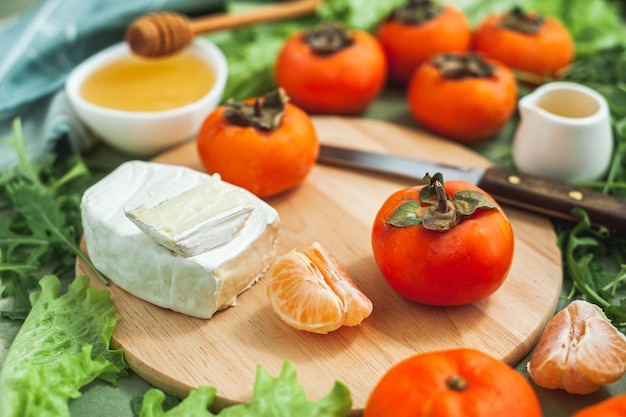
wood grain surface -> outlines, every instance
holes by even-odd
[[[476,348],[514,365],[529,353],[557,305],[562,283],[561,259],[554,232],[548,219],[504,206],[514,229],[516,246],[513,266],[504,285],[488,299],[468,306],[449,308],[423,306],[401,299],[384,281],[373,260],[370,243],[371,222],[382,203],[393,191],[414,184],[395,178],[316,164],[304,183],[295,189],[266,201],[278,210],[281,220],[279,255],[314,239],[327,247],[345,267],[357,284],[373,300],[374,312],[357,328],[342,328],[326,335],[313,334],[293,329],[282,322],[269,306],[263,279],[239,297],[238,305],[219,312],[210,320],[197,319],[154,306],[131,295],[112,284],[107,286],[121,318],[113,334],[114,346],[123,348],[129,367],[146,380],[167,392],[181,397],[200,385],[216,386],[222,403],[248,401],[251,396],[257,366],[261,364],[270,375],[278,376],[285,360],[294,362],[300,380],[310,399],[317,400],[328,393],[337,379],[350,387],[355,413],[362,409],[372,388],[386,370],[402,359],[420,352],[459,347]],[[320,142],[368,150],[402,154],[444,163],[478,167],[490,165],[483,157],[457,144],[431,136],[419,131],[379,121],[328,116],[314,118]],[[186,166],[202,170],[192,141],[157,157],[155,161]],[[89,269],[78,260],[77,274],[91,274]],[[92,276],[92,287],[106,288]]]

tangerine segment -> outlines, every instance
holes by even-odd
[[[338,329],[344,321],[346,314],[345,306],[341,299],[326,282],[322,274],[312,262],[302,252],[292,251],[281,256],[270,267],[268,271],[269,281],[267,290],[273,310],[279,315],[281,319],[296,329],[319,333],[326,333]]]
[[[356,286],[346,271],[339,263],[334,256],[318,243],[310,241],[301,252],[294,250],[277,258],[265,274],[268,280],[267,292],[272,308],[281,319],[296,329],[323,334],[337,329],[343,325],[354,326],[360,324],[362,320],[370,315],[373,307],[371,302]]]
[[[343,326],[357,326],[366,318],[370,315],[373,309],[373,305],[371,301],[356,285],[347,272],[334,256],[325,248],[320,244],[316,242],[310,242],[305,247],[302,252],[309,258],[322,273],[327,283],[340,298],[345,306],[347,314]]]
[[[602,385],[618,381],[626,372],[626,336],[613,326],[604,313],[598,306],[582,300],[575,300],[552,318],[546,327],[527,366],[529,374],[536,384],[545,388],[561,388],[570,393],[585,394],[597,391]]]

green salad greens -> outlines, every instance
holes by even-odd
[[[104,280],[78,246],[78,242],[82,233],[80,206],[80,199],[91,174],[79,155],[62,161],[56,160],[53,156],[34,163],[27,160],[24,139],[22,135],[20,121],[14,120],[13,135],[8,140],[9,145],[14,149],[19,159],[19,163],[11,169],[0,173],[0,273],[3,286],[0,298],[12,297],[14,301],[12,307],[0,312],[2,316],[17,319],[24,319],[30,310],[29,294],[36,286],[45,269],[62,277],[73,276],[76,256],[80,257]]]
[[[330,392],[317,402],[308,400],[305,392],[298,380],[295,366],[290,361],[285,361],[279,377],[273,377],[267,374],[262,366],[257,366],[257,372],[250,402],[224,407],[215,414],[209,411],[217,397],[217,391],[215,387],[203,386],[190,392],[189,396],[173,407],[165,411],[163,405],[165,394],[157,389],[151,389],[144,396],[140,406],[139,417],[208,417],[213,416],[226,417],[344,417],[349,414],[352,404],[349,389],[342,383],[337,381]]]
[[[60,279],[53,275],[46,275],[39,282],[42,290],[31,293],[32,310],[22,325],[5,358],[0,369],[0,417],[58,417],[69,416],[68,399],[80,397],[80,388],[97,378],[113,383],[126,372],[121,350],[109,350],[111,334],[118,319],[115,314],[115,307],[109,297],[109,291],[95,291],[89,288],[89,277],[77,276],[68,287],[65,295],[59,296],[62,287]]]

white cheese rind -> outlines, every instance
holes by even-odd
[[[161,201],[155,206],[147,206],[143,204],[125,213],[128,218],[145,233],[158,243],[184,256],[195,256],[231,240],[238,233],[245,223],[253,210],[252,203],[243,189],[231,186],[227,183],[223,182],[218,174],[214,174],[206,181],[172,198]]]
[[[117,285],[132,294],[153,304],[199,318],[211,318],[216,311],[236,304],[236,297],[259,279],[275,257],[280,223],[277,211],[254,195],[243,189],[252,203],[253,210],[242,228],[232,239],[197,256],[184,257],[155,242],[126,217],[125,212],[140,205],[153,206],[164,200],[172,198],[208,180],[210,176],[188,168],[142,161],[131,161],[123,164],[84,193],[81,204],[85,240],[89,256],[96,267]]]

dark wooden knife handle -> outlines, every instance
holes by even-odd
[[[487,168],[478,185],[500,203],[522,208],[538,213],[554,217],[575,221],[576,219],[571,213],[573,208],[578,207],[586,211],[592,223],[597,226],[604,226],[613,231],[622,234],[626,234],[626,199],[615,197],[592,190],[565,183],[550,180],[536,176],[520,173],[497,167]]]

